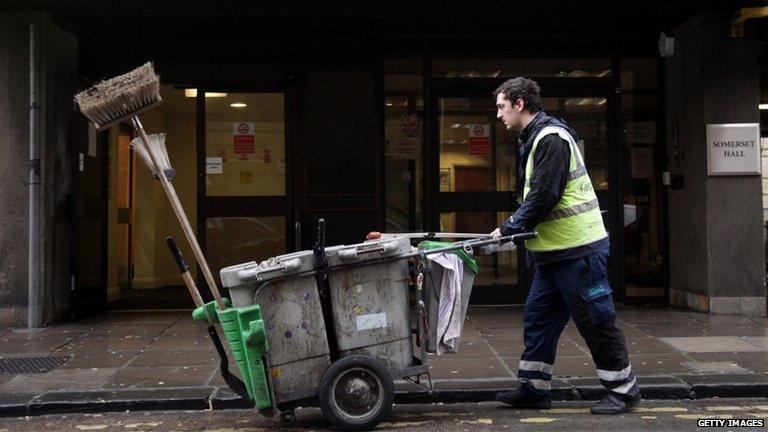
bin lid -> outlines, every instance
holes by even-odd
[[[477,264],[475,260],[467,254],[464,250],[460,248],[450,252],[460,257],[465,263],[476,275],[480,272]],[[429,240],[419,242],[418,247],[420,249],[429,250],[453,246],[453,243],[441,242]]]
[[[342,245],[332,249],[326,247],[326,253],[329,266],[334,267],[356,263],[362,263],[386,257],[395,258],[411,252],[412,250],[410,239],[406,237],[392,237],[390,238],[384,238],[351,245]]]

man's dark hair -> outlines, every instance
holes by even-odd
[[[497,88],[493,94],[495,98],[498,94],[503,93],[505,98],[513,104],[519,99],[524,100],[524,109],[533,114],[542,110],[541,104],[540,89],[538,85],[535,81],[522,77],[516,77],[506,81]]]

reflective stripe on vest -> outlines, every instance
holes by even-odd
[[[534,154],[541,139],[545,136],[555,133],[568,143],[570,149],[569,172],[563,196],[554,208],[534,229],[540,234],[538,238],[526,240],[525,244],[528,249],[535,252],[542,252],[568,249],[588,244],[607,237],[601,214],[598,201],[581,154],[573,138],[564,128],[557,126],[546,126],[538,133],[534,141],[526,163],[523,199],[530,193],[530,181],[533,175],[534,165]]]

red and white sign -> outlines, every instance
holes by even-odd
[[[405,135],[409,137],[415,137],[418,133],[418,114],[411,112],[402,115],[402,121],[401,132]]]
[[[467,124],[469,137],[468,146],[470,155],[490,155],[490,126],[487,124]]]
[[[254,123],[250,122],[233,122],[233,142],[234,148],[233,150],[235,154],[250,154],[255,153],[255,142],[254,129],[255,131]]]

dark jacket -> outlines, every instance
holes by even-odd
[[[573,136],[574,140],[578,140],[578,134],[562,120],[550,116],[541,111],[534,118],[519,134],[520,152],[518,171],[518,188],[521,204],[515,213],[500,226],[502,235],[509,235],[533,230],[538,223],[545,218],[560,200],[564,193],[569,171],[570,152],[569,143],[555,134],[549,134],[541,139],[534,155],[534,168],[530,183],[530,190],[524,201],[522,200],[522,192],[525,181],[525,168],[534,141],[540,130],[547,126],[556,126],[563,127]],[[578,258],[608,247],[609,243],[607,238],[587,245],[560,251],[531,253],[528,259],[537,264],[545,264],[566,259]]]

